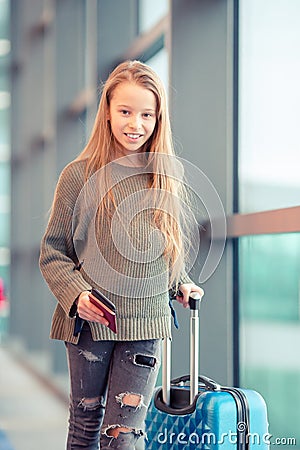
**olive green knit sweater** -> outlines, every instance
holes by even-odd
[[[50,338],[76,343],[79,339],[73,335],[75,318],[70,315],[75,300],[81,292],[96,287],[111,299],[116,304],[118,334],[115,334],[105,326],[95,322],[89,322],[94,340],[140,340],[170,337],[169,281],[167,276],[168,272],[166,260],[162,255],[147,262],[137,263],[132,257],[126,257],[118,252],[111,238],[109,219],[102,221],[97,230],[97,240],[101,253],[110,266],[114,268],[113,272],[122,274],[121,278],[117,279],[118,289],[106,289],[107,285],[103,287],[100,283],[101,279],[91,273],[90,266],[85,261],[81,270],[74,270],[82,256],[76,254],[74,243],[74,235],[77,225],[82,227],[82,223],[74,224],[74,207],[78,208],[78,199],[84,185],[84,177],[86,165],[86,161],[74,161],[65,167],[59,179],[50,218],[41,244],[40,263],[41,272],[57,301],[52,321]],[[146,192],[147,186],[147,174],[136,172],[135,176],[131,176],[122,180],[114,190],[114,195],[117,206],[121,205],[123,197],[129,197],[130,201],[135,201],[131,194],[135,192]],[[144,252],[146,248],[144,243],[149,233],[153,232],[148,210],[143,214],[135,216],[127,230],[129,236],[135,243],[135,247]],[[141,280],[138,295],[131,291],[130,281],[136,277]],[[159,291],[153,290],[153,284],[147,282],[158,276],[161,285]],[[96,274],[101,272],[101,267],[96,267]],[[124,235],[121,233],[121,239],[125,239]],[[188,276],[184,281],[189,281]]]

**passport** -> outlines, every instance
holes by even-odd
[[[116,316],[116,308],[113,302],[112,302],[98,290],[93,288],[91,291],[89,295],[90,302],[102,311],[104,315],[104,318],[109,322],[108,327],[115,333],[117,333]]]

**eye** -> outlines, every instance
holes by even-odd
[[[145,113],[142,115],[146,118],[152,118],[154,115],[155,114],[149,113]]]
[[[123,109],[120,111],[122,115],[128,115],[129,113],[129,111],[124,109]]]

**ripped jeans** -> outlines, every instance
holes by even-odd
[[[71,387],[69,415],[69,426],[67,444],[67,450],[75,450],[85,448],[91,450],[109,450],[114,449],[133,450],[138,439],[144,435],[144,421],[156,381],[160,362],[160,339],[140,341],[93,341],[88,323],[83,325],[78,345],[66,343]]]

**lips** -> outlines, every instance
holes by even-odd
[[[142,136],[141,134],[129,133],[124,133],[127,137],[133,140],[137,140],[138,139]]]

